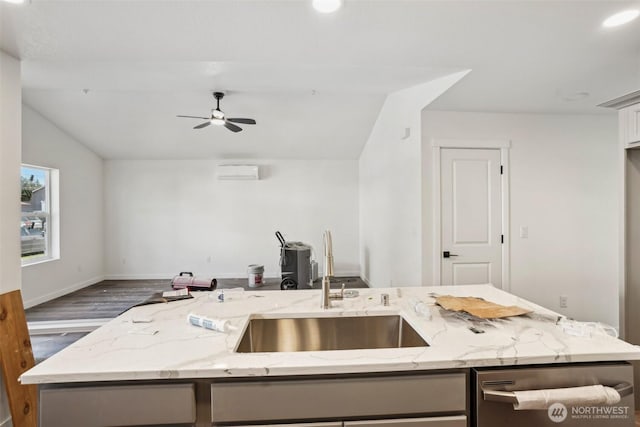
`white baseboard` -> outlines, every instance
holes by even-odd
[[[31,336],[40,335],[87,332],[91,332],[112,320],[109,318],[98,318],[94,319],[64,320],[28,322],[29,333]]]
[[[177,274],[168,274],[109,274],[104,277],[104,280],[170,280]],[[218,279],[241,279],[247,277],[247,272],[242,272],[240,273],[223,273],[205,274],[204,277],[212,277]],[[358,271],[336,271],[335,277],[360,277],[360,272]],[[269,279],[281,278],[281,275],[277,273],[265,273],[263,277]],[[194,272],[195,276],[200,275],[196,272]]]
[[[363,274],[362,273],[361,278],[365,284],[369,287],[372,287],[370,281],[368,277],[367,277]]]
[[[160,274],[106,274],[104,280],[170,280],[174,275]]]
[[[103,276],[97,276],[92,278],[55,291],[29,300],[24,301],[24,307],[29,308],[67,294],[94,284],[104,280],[106,278]],[[2,427],[1,423],[0,427]]]
[[[169,274],[110,274],[105,276],[105,280],[165,280],[170,281],[176,274]],[[231,279],[246,278],[248,273],[244,272],[242,273],[206,274],[201,276],[219,279]],[[279,275],[267,274],[263,274],[263,278],[276,278],[280,277]],[[199,275],[196,271],[194,274],[197,276]]]
[[[247,278],[248,276],[248,275],[246,271],[241,273],[229,273],[215,274],[212,276],[218,279],[238,279]],[[278,274],[270,273],[264,273],[263,276],[265,278],[269,278],[269,279],[282,277]]]
[[[360,271],[340,270],[336,270],[335,275],[335,277],[360,277]],[[322,271],[319,271],[319,275],[321,278],[322,274]]]

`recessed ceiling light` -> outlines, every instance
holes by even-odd
[[[610,28],[620,26],[630,22],[637,18],[640,14],[640,10],[636,9],[630,9],[615,14],[609,17],[602,23],[603,27]]]
[[[342,0],[313,0],[313,6],[316,11],[323,13],[331,13],[336,11],[341,8],[342,4]]]

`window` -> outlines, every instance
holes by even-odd
[[[57,247],[51,243],[58,241],[54,237],[58,230],[56,215],[52,215],[52,183],[57,180],[57,170],[29,165],[21,165],[21,192],[20,196],[21,212],[20,230],[22,262],[22,266],[57,258]]]

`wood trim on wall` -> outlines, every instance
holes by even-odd
[[[35,366],[35,362],[23,306],[21,290],[0,294],[0,364],[2,368],[2,374],[13,425],[17,427],[37,427],[38,390],[35,384],[26,385],[20,383],[20,376],[25,372]]]

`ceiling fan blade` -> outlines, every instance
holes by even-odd
[[[210,119],[208,117],[192,116],[181,115],[177,115],[176,117],[187,118],[194,118],[206,120]]]
[[[234,123],[248,124],[251,125],[255,125],[256,123],[257,122],[253,119],[243,118],[230,118],[226,120]]]
[[[210,121],[206,121],[208,122],[205,122],[201,124],[194,127],[193,129],[200,129],[208,126],[212,123]]]
[[[242,127],[241,129],[240,127],[228,122],[225,122],[224,126],[228,129],[234,132],[238,132],[242,131]]]

